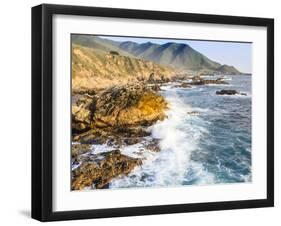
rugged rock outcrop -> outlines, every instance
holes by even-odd
[[[122,127],[126,127],[147,126],[152,124],[158,120],[162,120],[166,117],[164,111],[167,107],[167,104],[163,97],[150,89],[140,84],[135,85],[127,85],[119,87],[113,87],[101,92],[94,96],[87,95],[83,95],[77,98],[72,107],[72,124],[73,132],[83,132],[90,129],[105,128],[113,129],[111,128]]]
[[[83,144],[77,143],[76,144],[72,144],[72,148],[71,153],[72,158],[74,158],[82,154],[89,152],[91,148],[91,145],[87,144]]]
[[[90,156],[86,157],[81,165],[72,172],[72,187],[71,185],[72,190],[80,190],[86,187],[91,186],[95,188],[106,188],[106,187],[112,179],[120,175],[125,174],[125,175],[129,173],[137,166],[142,164],[142,161],[140,159],[134,158],[124,155],[118,150],[113,150],[113,151]]]
[[[164,111],[167,107],[167,104],[163,97],[156,93],[148,89],[142,85],[128,85],[120,87],[114,87],[106,90],[99,95],[96,100],[95,109],[93,117],[93,127],[107,127],[109,126],[114,127],[119,126],[123,127],[128,126],[146,126],[152,124],[158,120],[162,120],[165,116]]]
[[[93,96],[87,95],[77,95],[72,101],[72,130],[74,133],[79,132],[81,132],[89,130],[93,115],[94,111],[95,103],[95,99]]]
[[[73,135],[72,139],[75,143],[72,144],[72,163],[76,168],[72,172],[72,190],[80,190],[89,186],[99,189],[104,188],[109,184],[112,179],[120,175],[130,173],[136,166],[141,165],[141,159],[137,158],[133,158],[122,154],[118,149],[126,145],[132,145],[138,143],[142,143],[143,147],[153,152],[160,151],[158,140],[153,139],[148,142],[145,137],[149,136],[150,132],[146,131],[146,127],[157,121],[165,118],[164,110],[167,108],[167,104],[163,97],[144,84],[139,84],[129,85],[114,87],[99,92],[94,95],[80,94],[74,96],[72,102],[72,125]],[[109,152],[96,154],[95,153],[93,144],[106,144],[117,150]]]

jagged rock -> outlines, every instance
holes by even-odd
[[[157,152],[161,151],[159,144],[159,140],[157,139],[153,139],[153,140],[145,144],[144,147],[149,150],[153,152]]]
[[[132,145],[138,143],[140,143],[142,139],[137,137],[133,137],[135,138],[124,138],[123,140],[126,145]]]
[[[135,85],[127,85],[119,87],[113,87],[101,92],[94,96],[86,95],[80,95],[72,107],[72,127],[74,134],[84,132],[92,128],[107,128],[126,127],[147,126],[151,125],[158,120],[162,120],[166,117],[164,111],[167,107],[167,104],[163,97],[141,84]]]
[[[79,99],[75,101],[72,106],[72,130],[75,132],[82,132],[87,130],[90,128],[90,124],[92,120],[92,116],[94,104],[94,98],[91,96],[88,95],[84,95],[77,98]]]
[[[73,141],[78,141],[84,144],[102,144],[106,143],[111,146],[117,146],[119,147],[126,144],[134,144],[140,142],[140,138],[145,137],[150,135],[150,133],[145,131],[144,129],[140,127],[124,128],[115,128],[110,127],[106,128],[95,128],[81,134],[74,136]]]
[[[129,157],[121,154],[120,150],[113,150],[113,151],[96,155],[96,156],[88,161],[84,161],[81,165],[72,172],[72,190],[80,190],[86,187],[91,186],[98,189],[105,188],[110,182],[114,178],[120,175],[124,174],[128,174],[137,166],[142,164],[141,159]]]
[[[167,107],[167,104],[163,97],[154,92],[142,85],[126,85],[121,87],[114,87],[106,90],[100,94],[98,96],[96,99],[95,108],[93,116],[92,127],[109,127],[129,126],[150,125],[159,120],[163,120],[165,116],[164,111]]]
[[[78,144],[72,144],[72,148],[71,153],[72,158],[73,158],[79,155],[86,153],[90,151],[91,145],[86,144],[82,144],[76,143]]]

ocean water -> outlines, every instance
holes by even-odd
[[[163,121],[159,122],[148,128],[152,133],[152,137],[149,137],[141,143],[124,147],[120,149],[122,153],[134,157],[140,157],[144,158],[143,165],[136,168],[128,175],[124,175],[114,179],[108,187],[113,188],[154,187],[164,186],[203,185],[225,183],[234,183],[251,182],[251,76],[224,76],[229,85],[214,85],[194,86],[191,88],[175,88],[176,83],[171,83],[163,86],[161,93],[169,103],[168,117]],[[155,153],[143,148],[143,143],[148,142],[151,138],[159,139],[161,151]],[[222,89],[233,89],[247,94],[247,96],[239,95],[230,96],[222,95],[216,95],[215,92]],[[110,147],[100,146],[96,146],[94,150],[110,150]]]

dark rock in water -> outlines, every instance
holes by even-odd
[[[217,96],[218,95],[235,95],[240,93],[235,90],[228,90],[222,89],[224,90],[216,91]]]
[[[149,150],[153,152],[157,152],[161,151],[159,144],[159,140],[157,139],[153,139],[153,140],[145,144],[144,147]]]
[[[113,151],[96,155],[95,161],[91,159],[82,163],[79,167],[73,170],[72,177],[72,187],[71,185],[72,190],[80,190],[88,186],[92,186],[98,189],[106,188],[112,179],[118,176],[123,174],[127,175],[137,166],[142,164],[141,159],[129,157],[125,155],[121,154],[120,150],[113,150]]]
[[[131,145],[141,142],[142,139],[140,138],[135,138],[137,137],[133,138],[124,138],[123,140],[126,145]]]
[[[191,88],[192,86],[188,83],[184,82],[179,85],[174,86],[177,88]]]
[[[199,76],[194,76],[196,77],[193,77],[191,82],[187,83],[190,85],[199,85],[214,84],[230,84],[222,79],[224,78],[212,79],[203,79]]]
[[[189,115],[193,115],[194,116],[199,115],[199,112],[197,111],[191,111],[186,113]]]

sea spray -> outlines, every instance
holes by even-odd
[[[121,152],[127,155],[133,156],[144,157],[143,165],[137,167],[128,175],[122,175],[112,181],[110,188],[158,187],[192,185],[205,184],[203,185],[249,182],[252,180],[251,168],[251,77],[239,76],[229,76],[230,85],[236,90],[247,94],[247,96],[220,96],[216,95],[216,91],[222,89],[224,85],[210,86],[195,86],[186,89],[178,88],[172,83],[161,87],[162,94],[169,103],[169,109],[166,113],[168,117],[163,121],[158,122],[149,128],[152,134],[150,138],[159,140],[160,152],[152,152],[140,146],[142,144],[131,145],[121,148]],[[144,140],[141,142],[149,142],[149,140]]]
[[[168,102],[169,104],[169,109],[166,113],[168,117],[162,121],[157,123],[149,128],[154,139],[158,139],[161,151],[157,153],[150,152],[149,150],[144,150],[141,154],[145,157],[142,165],[134,170],[127,176],[122,176],[113,180],[110,186],[111,188],[126,187],[148,187],[152,186],[156,187],[163,186],[178,186],[187,184],[191,181],[197,181],[194,183],[211,183],[212,176],[208,175],[199,163],[195,163],[190,160],[191,154],[194,151],[198,149],[198,145],[203,135],[207,133],[207,132],[203,125],[200,127],[200,119],[195,116],[191,116],[187,113],[195,110],[188,105],[184,104],[175,91],[171,87],[166,87],[166,90],[163,94]],[[132,153],[138,153],[140,148],[139,145],[132,145],[121,149],[122,153],[132,156]],[[207,175],[208,179],[204,180],[203,176]],[[197,177],[202,177],[199,181]],[[192,178],[196,176],[196,179]]]

